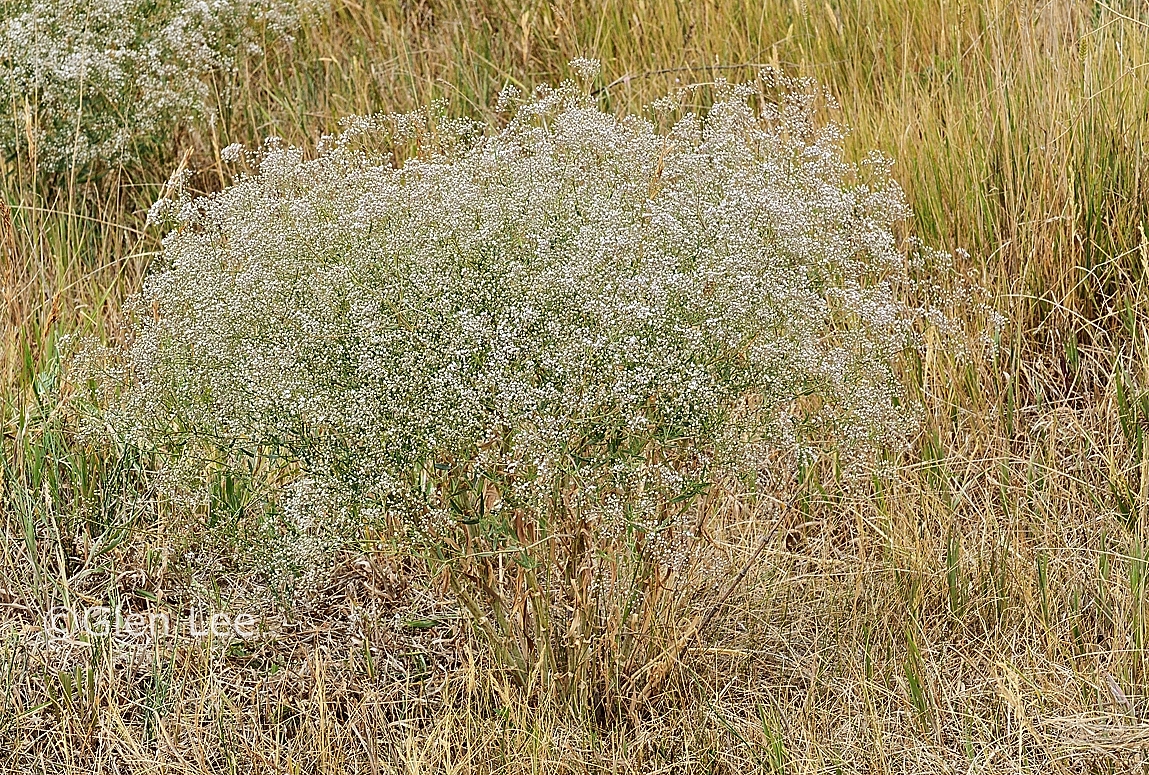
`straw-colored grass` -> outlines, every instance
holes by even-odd
[[[3,165],[0,249],[3,289],[3,490],[0,547],[0,770],[47,772],[1002,772],[1143,772],[1149,765],[1149,500],[1149,154],[1149,14],[1140,2],[885,0],[754,2],[739,0],[337,2],[328,19],[235,75],[234,98],[215,126],[189,127],[169,143],[167,158],[86,180],[40,180],[26,158]],[[937,247],[969,250],[958,258],[1009,321],[996,354],[960,359],[932,347],[906,379],[928,407],[927,425],[911,453],[863,497],[811,485],[786,513],[757,514],[717,500],[711,536],[733,573],[750,568],[728,597],[718,582],[706,605],[719,604],[706,628],[681,649],[658,693],[610,722],[511,689],[420,568],[399,557],[348,558],[313,604],[259,643],[138,648],[46,641],[41,627],[51,607],[121,600],[141,611],[194,582],[222,602],[238,593],[221,579],[170,572],[163,517],[138,519],[136,465],[78,441],[58,403],[61,334],[119,335],[121,301],[137,287],[159,242],[142,218],[172,169],[185,162],[205,190],[225,183],[220,148],[272,134],[309,144],[345,114],[405,109],[442,96],[457,110],[487,115],[505,82],[528,86],[564,77],[569,59],[583,54],[603,60],[601,97],[612,109],[634,110],[682,82],[747,75],[766,62],[821,79],[838,99],[853,153],[875,148],[890,154],[916,213],[908,230]]]

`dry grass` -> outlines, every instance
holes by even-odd
[[[561,77],[570,57],[595,54],[605,63],[603,99],[619,110],[636,108],[682,81],[740,74],[710,64],[776,63],[823,80],[838,97],[855,152],[877,147],[893,156],[916,213],[910,229],[932,245],[970,250],[962,266],[976,274],[1011,322],[996,355],[963,360],[933,348],[906,378],[924,398],[930,420],[914,451],[862,496],[811,485],[787,514],[747,514],[735,503],[718,503],[710,538],[720,569],[699,605],[716,601],[723,578],[753,561],[749,573],[700,636],[684,648],[661,691],[614,723],[512,691],[443,602],[435,581],[395,557],[344,563],[318,601],[252,645],[44,645],[43,614],[56,604],[123,600],[136,608],[183,605],[195,591],[223,603],[244,593],[167,567],[163,509],[136,509],[135,461],[111,458],[76,441],[56,403],[59,335],[77,331],[116,336],[119,304],[144,274],[159,236],[142,233],[142,214],[166,177],[157,167],[116,171],[92,182],[37,180],[24,159],[4,167],[0,238],[3,261],[3,547],[0,558],[0,771],[119,772],[1141,772],[1149,768],[1149,458],[1143,440],[1149,425],[1149,155],[1149,18],[1140,2],[1029,1],[675,2],[340,2],[325,23],[305,31],[296,50],[253,63],[229,87],[237,96],[214,131],[201,126],[174,140],[165,166],[174,167],[186,147],[203,188],[221,185],[220,146],[273,133],[307,143],[345,113],[400,109],[443,95],[458,109],[485,113],[505,81],[528,85]],[[756,541],[783,520],[757,560]]]

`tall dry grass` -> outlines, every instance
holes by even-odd
[[[39,181],[25,158],[4,166],[0,245],[4,252],[4,524],[0,600],[6,619],[0,651],[0,730],[6,766],[51,771],[457,772],[652,771],[871,772],[1141,772],[1149,758],[1147,547],[1149,388],[1149,156],[1149,16],[1139,2],[737,2],[494,2],[338,3],[326,22],[304,31],[295,50],[252,62],[219,91],[235,94],[216,127],[192,127],[171,141],[168,158],[89,181]],[[924,399],[930,418],[915,450],[864,497],[813,484],[783,516],[745,513],[736,503],[719,503],[710,540],[732,570],[750,568],[700,636],[683,645],[660,692],[616,726],[510,692],[413,569],[386,557],[341,566],[322,601],[260,646],[210,654],[200,645],[163,652],[33,648],[42,612],[64,601],[118,597],[142,605],[165,592],[164,521],[133,518],[134,461],[109,459],[75,440],[54,402],[58,336],[76,331],[116,336],[119,304],[144,274],[159,236],[144,231],[142,214],[185,151],[205,190],[225,182],[219,149],[272,134],[308,143],[344,114],[403,109],[443,96],[456,110],[487,113],[502,85],[554,81],[577,54],[604,60],[602,99],[618,110],[636,109],[681,81],[737,76],[762,62],[823,80],[836,95],[856,153],[875,147],[892,155],[916,213],[908,229],[931,245],[970,251],[958,264],[977,276],[1010,322],[995,354],[965,358],[932,347],[906,378]],[[375,624],[348,624],[353,606],[377,613]]]

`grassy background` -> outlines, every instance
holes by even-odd
[[[37,179],[27,158],[3,166],[0,242],[3,259],[3,547],[0,565],[0,768],[30,765],[44,771],[489,772],[623,771],[1132,772],[1149,767],[1149,548],[1145,541],[1149,501],[1149,351],[1149,16],[1140,2],[887,0],[822,2],[717,0],[336,2],[328,18],[217,82],[219,121],[182,130],[161,159],[86,181]],[[696,646],[681,653],[675,679],[625,724],[604,729],[582,714],[509,694],[456,625],[432,626],[436,602],[399,558],[381,557],[337,569],[320,604],[267,644],[236,651],[200,644],[135,652],[79,645],[34,646],[44,611],[63,602],[163,597],[163,521],[140,521],[132,505],[134,464],[77,439],[57,401],[61,334],[119,335],[121,301],[137,287],[159,244],[142,219],[170,171],[185,157],[205,190],[227,181],[218,149],[273,134],[308,145],[346,114],[407,109],[442,96],[457,110],[488,117],[501,87],[555,82],[579,54],[603,60],[603,102],[618,111],[636,110],[681,82],[746,77],[766,62],[821,80],[837,98],[852,155],[878,148],[891,156],[916,213],[907,230],[935,247],[966,250],[958,265],[976,276],[1009,322],[996,354],[963,358],[931,348],[907,380],[926,402],[928,424],[913,452],[865,496],[814,490],[785,522]],[[724,517],[713,539],[733,569],[744,566],[772,519],[718,503]],[[381,613],[377,623],[348,625],[346,611],[356,603]]]

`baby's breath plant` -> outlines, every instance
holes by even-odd
[[[512,675],[523,683],[603,699],[638,690],[665,671],[649,668],[675,638],[691,599],[681,585],[699,556],[706,515],[700,496],[718,486],[769,497],[795,468],[824,453],[852,461],[905,442],[917,422],[894,369],[934,310],[907,300],[911,277],[892,228],[908,210],[881,157],[856,166],[844,160],[839,127],[817,122],[811,93],[766,72],[756,84],[716,86],[714,105],[701,113],[681,107],[686,91],[646,117],[610,115],[570,83],[521,100],[502,129],[445,118],[440,111],[349,120],[341,134],[326,139],[315,157],[272,141],[247,157],[256,171],[213,196],[162,200],[152,214],[172,227],[162,248],[167,269],[152,276],[135,304],[134,337],[121,355],[121,389],[105,419],[129,442],[157,451],[187,487],[260,458],[273,469],[279,506],[260,519],[268,539],[330,550],[385,531],[422,552],[445,577]]]
[[[286,39],[319,4],[319,0],[0,0],[0,149],[7,157],[23,151],[44,171],[86,167],[97,161],[114,164],[135,158],[151,144],[164,142],[178,122],[211,115],[213,101],[209,75],[235,66],[238,55],[258,53],[266,39]]]

